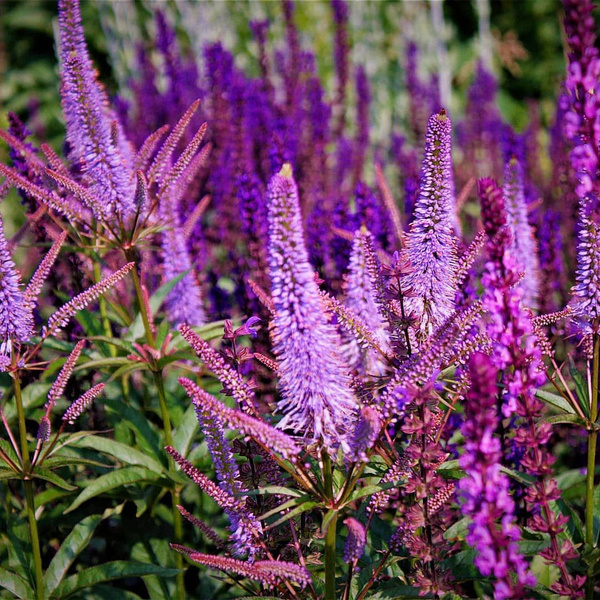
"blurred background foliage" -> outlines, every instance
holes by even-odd
[[[201,68],[201,50],[205,43],[218,40],[234,52],[238,66],[251,73],[257,69],[256,50],[248,24],[251,19],[268,17],[272,24],[270,35],[274,45],[283,43],[283,22],[280,3],[273,0],[163,0],[82,0],[82,9],[88,43],[103,80],[111,92],[124,89],[133,73],[133,61],[136,42],[153,35],[152,9],[159,5],[178,26],[182,43],[197,56]],[[565,68],[560,21],[561,5],[559,0],[489,0],[494,70],[499,79],[501,91],[499,101],[503,116],[519,130],[525,128],[529,118],[524,100],[538,100],[543,124],[551,121],[554,109],[554,99]],[[421,70],[425,77],[438,70],[429,3],[424,0],[358,0],[349,2],[353,64],[365,64],[373,90],[372,116],[374,140],[388,142],[390,129],[402,128],[407,106],[404,90],[405,49],[408,41],[416,41],[422,50]],[[54,47],[56,4],[50,0],[0,0],[0,125],[5,126],[6,111],[12,110],[25,120],[36,135],[59,146],[63,132],[58,93],[58,73]],[[442,35],[448,50],[447,68],[452,82],[451,112],[460,113],[480,50],[477,5],[476,0],[444,0],[443,5],[445,23]],[[333,26],[330,6],[327,0],[297,2],[296,19],[305,46],[316,52],[319,71],[329,90],[333,91]]]

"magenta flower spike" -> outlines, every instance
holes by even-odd
[[[460,464],[467,474],[459,483],[459,495],[462,513],[472,519],[466,540],[476,551],[474,563],[484,576],[493,575],[496,579],[494,586],[494,597],[503,599],[528,597],[526,588],[535,586],[536,582],[517,546],[520,536],[514,515],[515,505],[509,493],[509,482],[507,476],[500,471],[502,455],[500,441],[494,434],[499,424],[499,419],[496,409],[496,380],[497,370],[489,357],[481,353],[475,353],[470,361],[469,370],[472,384],[466,396],[465,413],[465,422],[462,429],[466,444],[465,453],[460,460]]]
[[[67,136],[71,149],[71,158],[77,162],[88,181],[91,201],[90,207],[98,219],[105,220],[115,213],[124,218],[134,213],[135,175],[130,163],[130,155],[124,136],[109,107],[106,93],[97,79],[97,73],[89,57],[85,41],[78,0],[59,0],[59,54],[61,65],[61,100],[66,122]]]
[[[281,429],[289,429],[315,441],[322,440],[324,447],[331,451],[346,442],[347,433],[352,430],[352,422],[356,419],[357,403],[350,387],[350,379],[340,354],[341,340],[337,331],[329,322],[309,261],[303,234],[297,187],[288,163],[271,180],[268,187],[268,222],[269,226],[268,253],[269,272],[272,285],[272,300],[275,313],[272,325],[273,349],[279,363],[279,384],[282,398],[278,406],[284,417],[279,423]]]
[[[24,293],[21,289],[21,280],[11,255],[4,233],[2,220],[0,220],[0,354],[9,355],[11,342],[26,342],[31,338],[33,327],[33,318],[30,305]]]
[[[407,303],[408,309],[421,319],[420,330],[423,335],[428,335],[450,315],[454,309],[457,265],[455,229],[455,210],[453,196],[454,186],[452,172],[451,139],[451,120],[443,109],[439,113],[432,115],[428,123],[421,173],[421,183],[409,234],[406,254],[413,268],[412,272],[406,276],[404,286],[412,291]]]

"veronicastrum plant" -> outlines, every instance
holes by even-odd
[[[405,205],[397,205],[381,164],[374,167],[377,191],[367,185],[371,90],[364,68],[355,71],[356,120],[349,119],[347,89],[351,78],[348,4],[333,0],[335,100],[328,101],[312,55],[302,48],[292,1],[281,2],[286,46],[271,58],[267,21],[250,23],[258,53],[259,78],[247,78],[221,43],[207,45],[202,58],[185,53],[165,12],[154,12],[156,38],[134,49],[140,72],[111,104],[87,51],[78,0],[59,0],[58,52],[66,133],[65,160],[44,143],[37,149],[17,116],[0,136],[9,146],[12,165],[0,164],[0,194],[18,188],[27,223],[8,241],[0,227],[0,363],[1,407],[0,478],[3,489],[0,586],[18,598],[261,597],[296,598],[594,598],[598,571],[598,492],[595,484],[600,353],[596,93],[599,66],[590,0],[564,0],[569,69],[551,136],[552,182],[540,180],[535,130],[519,136],[503,122],[495,104],[496,80],[479,63],[453,150],[453,122],[440,104],[438,88],[419,79],[417,43],[407,43],[408,136],[391,140]],[[561,448],[585,438],[583,456],[560,456]],[[573,295],[569,300],[565,263],[575,265]],[[25,255],[19,273],[13,257]],[[576,253],[567,243],[577,234]]]

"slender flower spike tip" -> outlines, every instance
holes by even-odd
[[[275,312],[272,327],[273,350],[279,362],[279,381],[282,398],[279,407],[284,416],[278,426],[283,429],[289,428],[316,441],[320,439],[328,450],[332,451],[345,441],[357,411],[357,404],[350,387],[350,380],[340,355],[341,340],[336,330],[328,321],[309,260],[303,235],[297,187],[288,163],[271,180],[268,187],[268,219],[269,229],[268,252],[269,272],[272,284],[272,300]]]
[[[346,294],[346,306],[356,314],[360,316],[371,332],[379,347],[386,353],[390,353],[390,344],[383,318],[379,311],[375,299],[376,288],[377,282],[372,280],[372,274],[367,264],[366,244],[373,244],[371,233],[364,227],[355,233],[348,273],[345,284]],[[381,355],[369,347],[361,352],[356,341],[352,338],[344,346],[344,353],[347,358],[354,357],[352,366],[362,368],[368,375],[383,375],[386,370],[386,364]]]
[[[91,388],[75,401],[70,406],[64,414],[62,418],[63,421],[72,425],[75,421],[91,403],[104,389],[105,385],[104,383],[100,383]]]
[[[525,198],[522,167],[520,161],[513,155],[505,165],[504,175],[503,194],[505,199],[508,224],[511,230],[511,238],[510,249],[517,262],[522,268],[524,272],[523,278],[519,284],[523,291],[522,305],[532,309],[537,307],[537,299],[539,284],[539,266],[537,245],[533,229],[528,220]]]
[[[0,218],[0,345],[0,353],[9,355],[11,342],[26,342],[31,338],[33,327],[33,319],[31,309],[21,288],[21,283],[19,274],[12,259],[4,233],[2,220]]]
[[[97,79],[97,73],[89,57],[85,42],[78,0],[59,0],[59,29],[60,33],[59,54],[61,65],[61,97],[72,158],[78,162],[90,185],[91,208],[97,218],[104,220],[115,212],[122,218],[134,213],[135,176],[127,155],[123,152],[124,144],[119,143],[120,131],[114,132],[115,120],[109,109],[107,95]]]
[[[407,256],[414,270],[405,278],[406,289],[412,289],[412,297],[407,300],[407,309],[421,318],[420,329],[422,334],[427,335],[453,312],[456,289],[457,255],[454,232],[455,210],[454,206],[451,146],[451,120],[443,109],[429,118],[427,130],[424,157],[421,170],[421,184],[414,211],[414,217],[408,237]]]

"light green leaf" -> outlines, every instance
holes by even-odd
[[[183,456],[187,456],[193,440],[199,428],[199,424],[196,416],[194,404],[190,403],[179,424],[173,434],[173,445]]]
[[[0,587],[6,589],[19,599],[27,600],[34,597],[35,595],[33,590],[27,582],[27,581],[16,574],[0,567]]]
[[[574,410],[566,399],[559,395],[541,389],[537,389],[535,395],[539,398],[552,406],[562,412],[569,414],[575,414]]]

